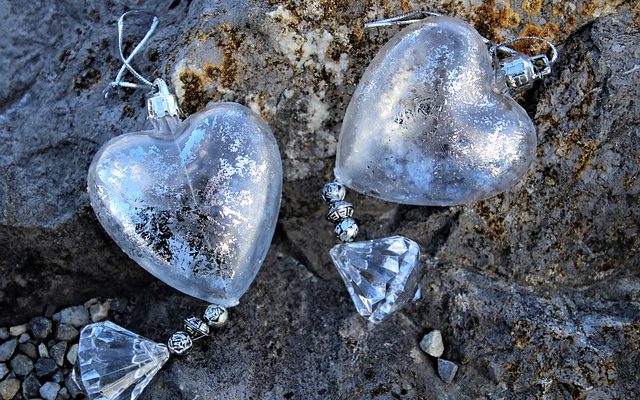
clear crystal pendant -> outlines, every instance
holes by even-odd
[[[88,325],[81,331],[77,359],[77,369],[82,387],[90,400],[98,399],[103,400],[133,400],[137,398],[169,358],[169,351],[165,345],[157,343],[123,328],[109,321]]]
[[[419,283],[422,268],[419,259],[420,250],[418,244],[404,236],[393,236],[374,240],[345,243],[333,247],[330,253],[335,265],[343,279],[354,303],[359,313],[373,323],[379,323],[392,313],[420,296]]]

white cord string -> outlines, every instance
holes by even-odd
[[[118,28],[118,43],[119,53],[123,64],[118,73],[114,81],[110,82],[103,92],[106,99],[110,90],[115,87],[140,88],[152,88],[156,86],[149,80],[144,77],[133,68],[130,63],[135,56],[141,51],[153,34],[159,23],[158,17],[154,16],[151,24],[146,34],[127,57],[124,56],[123,48],[124,34],[124,19],[128,16],[136,14],[148,14],[147,12],[138,10],[133,10],[124,13],[119,19],[117,24]],[[143,84],[124,81],[122,79],[127,70]]]

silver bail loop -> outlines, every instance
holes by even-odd
[[[442,14],[435,12],[419,10],[415,10],[407,13],[392,17],[369,22],[365,23],[363,27],[367,28],[382,27],[404,25],[408,25],[417,22],[421,21],[429,17],[436,16],[444,16]]]
[[[176,97],[170,92],[166,83],[164,80],[157,78],[152,85],[158,90],[151,94],[147,99],[147,103],[148,119],[159,119],[171,116],[176,117],[180,117],[180,111]]]
[[[493,45],[490,49],[490,55],[495,56],[498,51],[508,53],[509,56],[498,62],[498,69],[499,73],[503,74],[508,88],[512,95],[519,95],[532,88],[535,82],[550,74],[552,70],[552,64],[556,61],[558,54],[556,47],[549,41],[543,38],[538,37],[526,36],[512,39],[500,44]],[[541,41],[548,45],[551,50],[551,58],[549,59],[546,54],[541,54],[533,56],[528,56],[514,50],[508,46],[516,42],[525,40],[532,40]]]

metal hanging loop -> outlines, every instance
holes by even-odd
[[[552,64],[557,60],[558,54],[557,48],[549,40],[535,36],[526,36],[511,39],[499,44],[493,44],[488,51],[499,67],[499,71],[503,74],[508,88],[512,95],[519,95],[532,88],[535,82],[550,74],[552,70]],[[550,58],[545,54],[540,54],[532,56],[528,56],[519,52],[508,46],[520,41],[537,41],[545,43],[551,50]],[[510,55],[504,59],[498,60],[497,54],[500,51]]]
[[[551,57],[549,60],[550,63],[554,63],[557,59],[558,53],[556,46],[548,40],[540,37],[534,36],[524,36],[510,39],[502,43],[493,45],[489,50],[491,55],[494,56],[498,50],[504,50],[509,49],[506,51],[512,54],[517,52],[510,47],[509,46],[516,42],[523,41],[539,41],[544,43],[550,48],[551,52]]]
[[[368,28],[394,26],[406,25],[421,21],[431,16],[442,16],[444,15],[436,12],[417,10],[406,13],[392,17],[369,22],[365,23],[363,27]]]
[[[131,61],[144,47],[155,31],[159,23],[158,16],[153,16],[152,22],[144,37],[140,41],[126,58],[123,51],[124,31],[124,22],[125,18],[132,15],[149,14],[148,12],[139,10],[133,10],[124,13],[119,19],[117,24],[118,28],[118,43],[119,53],[123,64],[118,73],[114,81],[110,82],[103,92],[106,99],[110,90],[115,87],[142,88],[155,88],[154,83],[144,77],[131,66]],[[135,83],[121,80],[127,70],[137,79],[142,83]]]

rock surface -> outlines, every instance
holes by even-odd
[[[267,261],[240,306],[231,311],[230,323],[189,357],[167,365],[145,391],[143,399],[232,398],[534,398],[640,398],[637,367],[640,363],[640,209],[638,205],[640,158],[640,8],[635,2],[619,0],[596,2],[394,2],[280,2],[177,0],[144,3],[161,17],[161,27],[149,46],[134,63],[144,75],[172,80],[185,111],[192,113],[212,100],[237,101],[250,107],[267,119],[280,145],[286,174],[279,226]],[[475,205],[446,208],[399,206],[348,193],[360,219],[360,240],[402,234],[420,243],[427,272],[422,282],[423,301],[407,307],[374,329],[356,315],[327,251],[335,244],[319,193],[325,180],[330,179],[342,114],[367,63],[397,29],[362,30],[362,21],[397,14],[410,8],[438,10],[466,19],[487,36],[498,40],[522,34],[540,34],[558,43],[561,53],[552,75],[520,101],[536,124],[539,142],[537,158],[522,182],[508,192]],[[57,1],[48,6],[0,0],[0,28],[6,43],[0,50],[0,65],[8,78],[0,93],[0,289],[0,327],[22,326],[34,317],[100,296],[130,298],[133,307],[110,305],[119,324],[159,341],[179,328],[181,319],[205,306],[154,280],[121,252],[101,229],[88,205],[85,178],[92,156],[105,141],[123,132],[145,128],[144,91],[118,90],[106,101],[100,92],[119,69],[115,46],[115,21],[123,11],[141,6],[138,1],[94,2]],[[447,386],[438,377],[434,364],[418,347],[420,335],[438,325],[448,343],[444,357],[460,366],[455,380]],[[20,380],[12,377],[0,382],[2,396],[20,391]],[[144,21],[127,29],[138,38],[149,24]],[[61,341],[59,323],[52,328]],[[71,345],[78,338],[64,335]]]

